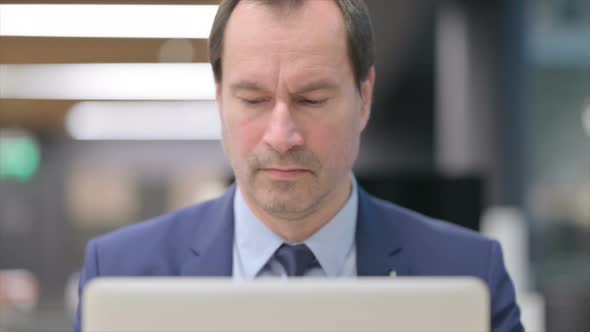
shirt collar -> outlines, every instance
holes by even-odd
[[[330,277],[336,277],[341,274],[347,257],[353,249],[357,216],[358,202],[357,183],[352,175],[352,188],[350,197],[341,210],[326,225],[304,242],[314,254],[326,275]],[[238,188],[234,197],[235,227],[235,241],[246,278],[254,279],[270,259],[276,250],[286,241],[271,230],[255,216],[248,206]]]
[[[351,194],[348,200],[341,210],[335,215],[331,221],[324,226],[317,232],[304,242],[314,254],[324,271],[328,277],[336,277],[341,275],[346,259],[350,253],[354,246],[355,231],[357,218],[358,198],[356,180],[352,176],[352,182]]]
[[[261,270],[284,241],[281,237],[272,231],[263,223],[257,218],[248,206],[243,197],[238,187],[234,195],[235,237],[235,242],[246,279],[254,279]]]

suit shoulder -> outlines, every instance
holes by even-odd
[[[492,260],[496,241],[486,237],[477,232],[455,224],[429,217],[419,213],[382,200],[376,199],[377,209],[381,215],[378,219],[385,224],[382,228],[402,241],[404,252],[412,263],[412,273],[419,275],[471,275],[487,279]]]
[[[189,252],[194,237],[199,231],[199,226],[206,217],[207,213],[216,207],[216,200],[211,200],[165,214],[161,216],[124,227],[93,239],[89,245],[95,249],[98,260],[98,269],[101,275],[132,275],[167,274],[175,272],[182,261]]]
[[[199,217],[214,201],[208,201],[206,202],[194,205],[170,212],[160,216],[128,225],[100,236],[94,239],[95,242],[112,245],[120,242],[129,243],[133,243],[138,240],[149,238],[153,240],[159,236],[164,236],[172,233],[185,231],[195,226],[199,221]]]
[[[439,242],[458,241],[462,242],[466,241],[470,243],[484,243],[488,245],[494,240],[488,238],[477,232],[468,228],[442,220],[430,217],[420,213],[384,200],[378,198],[374,198],[375,202],[380,206],[383,211],[382,213],[390,216],[383,219],[399,224],[394,228],[398,229],[402,228],[405,232],[409,232],[409,235],[417,236],[421,239],[428,239]]]

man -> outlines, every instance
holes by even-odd
[[[367,9],[361,0],[319,1],[228,0],[221,3],[210,37],[210,59],[216,79],[216,96],[222,124],[224,149],[235,174],[236,182],[222,197],[108,234],[89,242],[79,290],[92,278],[102,276],[230,276],[237,279],[251,279],[262,276],[325,276],[329,277],[403,275],[469,275],[481,278],[489,285],[492,301],[492,322],[494,331],[522,331],[519,314],[511,281],[504,267],[500,246],[496,242],[464,229],[426,217],[372,197],[357,186],[351,171],[358,152],[360,136],[368,121],[375,78],[373,40]],[[79,328],[79,317],[74,328]]]

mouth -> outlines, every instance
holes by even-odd
[[[292,180],[297,179],[307,174],[311,173],[309,170],[301,168],[287,168],[278,167],[274,168],[265,168],[261,169],[262,172],[270,177],[270,178],[278,180]]]

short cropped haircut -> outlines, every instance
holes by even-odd
[[[353,67],[353,72],[357,87],[360,89],[361,84],[368,78],[369,71],[375,62],[375,47],[371,20],[368,9],[363,0],[333,0],[337,3],[343,15],[347,36],[347,43],[349,56]],[[232,13],[239,1],[245,1],[243,0],[223,0],[219,6],[217,13],[215,17],[209,39],[209,58],[213,71],[215,80],[218,84],[222,79],[222,59],[224,35],[225,29]],[[246,1],[254,1],[266,5],[276,7],[283,10],[296,9],[302,5],[304,1],[309,1],[311,0],[244,0]]]

